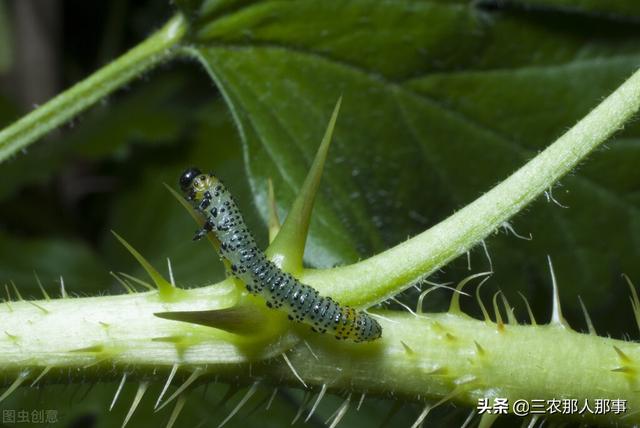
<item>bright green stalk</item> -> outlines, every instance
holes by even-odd
[[[205,381],[217,376],[250,383],[262,377],[267,383],[302,385],[280,355],[284,351],[298,374],[310,386],[326,385],[331,391],[347,389],[355,394],[396,395],[412,401],[439,400],[446,397],[473,407],[479,398],[546,399],[569,397],[577,399],[627,399],[628,414],[640,408],[637,373],[640,349],[637,344],[578,333],[559,324],[541,326],[505,325],[472,319],[460,313],[426,314],[415,315],[390,312],[380,313],[385,335],[378,341],[367,344],[343,343],[325,335],[313,334],[303,327],[294,329],[308,342],[291,349],[291,340],[263,342],[203,326],[160,319],[152,314],[161,311],[199,310],[232,307],[238,302],[237,288],[228,281],[212,286],[184,291],[179,301],[167,302],[156,292],[85,298],[71,298],[4,304],[0,313],[4,333],[0,338],[0,370],[7,384],[18,378],[29,384],[46,369],[45,382],[56,380],[62,372],[66,383],[69,367],[84,383],[93,378],[100,382],[122,374],[112,367],[127,368],[129,381],[151,376],[158,382],[163,382],[174,364],[179,364],[179,380],[195,372]],[[625,415],[601,415],[590,419],[602,423],[632,424],[640,422],[640,412],[621,419]],[[241,363],[252,362],[251,373]]]
[[[181,16],[176,16],[158,31],[141,43],[117,59],[34,110],[0,132],[0,162],[17,153],[52,130],[71,119],[129,81],[139,76],[153,66],[171,57],[177,52],[174,48],[182,39],[185,33],[186,25]]]
[[[550,190],[559,179],[570,171],[591,152],[622,127],[640,109],[640,71],[637,71],[625,82],[573,127],[546,149],[493,189],[437,225],[407,241],[362,262],[340,268],[310,272],[305,279],[326,293],[345,303],[365,307],[385,300],[411,286],[412,282],[438,269],[470,249],[546,191]]]

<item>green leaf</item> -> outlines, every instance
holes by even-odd
[[[594,2],[572,2],[583,9],[577,12],[556,3],[532,12],[518,7],[501,9],[461,2],[422,1],[305,1],[207,2],[191,8],[190,51],[201,60],[227,100],[245,145],[247,170],[262,216],[267,217],[267,178],[272,177],[281,213],[288,209],[304,179],[336,98],[342,94],[344,100],[307,244],[307,262],[318,267],[350,262],[390,247],[446,217],[500,181],[571,126],[632,72],[640,61],[638,26],[634,19],[632,2],[619,2],[618,15],[627,13],[624,23],[605,15],[583,14]],[[576,309],[579,292],[590,310],[605,310],[604,293],[622,305],[627,296],[613,293],[622,284],[619,273],[640,277],[637,262],[640,248],[631,237],[638,235],[638,204],[633,185],[640,177],[637,166],[637,126],[630,126],[625,133],[626,144],[611,143],[611,152],[601,153],[554,189],[554,196],[569,210],[541,200],[511,223],[521,235],[534,234],[531,242],[504,235],[488,240],[497,280],[502,286],[544,297],[533,304],[541,310],[548,306],[549,281],[544,258],[550,253],[557,269],[561,293]],[[472,267],[477,271],[488,268],[481,249],[472,253]],[[626,315],[611,316],[608,325],[623,326]],[[617,178],[609,178],[613,167]]]

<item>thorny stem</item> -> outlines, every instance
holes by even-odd
[[[559,324],[539,326],[505,324],[475,320],[461,313],[419,314],[381,312],[379,318],[385,332],[381,340],[367,344],[346,343],[300,328],[299,333],[305,341],[287,352],[289,361],[303,381],[312,388],[326,385],[330,390],[379,395],[391,394],[415,401],[438,400],[448,396],[456,402],[474,406],[479,398],[538,399],[549,400],[569,397],[581,401],[599,399],[625,399],[628,410],[623,414],[586,415],[588,421],[610,424],[632,424],[640,422],[640,397],[636,392],[640,386],[637,374],[640,348],[634,343],[578,333]],[[127,370],[127,380],[145,379],[163,382],[175,363],[179,365],[178,379],[184,379],[197,371],[202,382],[217,377],[249,384],[260,378],[266,383],[302,385],[280,355],[283,350],[277,340],[265,345],[217,329],[159,319],[152,314],[159,311],[211,309],[234,306],[237,296],[235,287],[227,281],[213,286],[185,291],[182,302],[163,302],[158,292],[84,298],[70,298],[30,302],[19,301],[1,305],[0,320],[4,333],[0,340],[0,366],[6,386],[20,378],[29,384],[47,369],[43,382],[69,381],[69,374],[77,373],[83,382],[93,379],[102,382]],[[270,347],[272,358],[256,361],[266,356]]]
[[[410,287],[412,282],[433,272],[457,257],[464,254],[539,196],[549,189],[563,176],[571,170],[591,152],[622,127],[640,109],[640,71],[637,71],[592,111],[546,149],[493,189],[430,229],[390,249],[363,261],[345,267],[309,272],[305,279],[320,290],[347,304],[366,307],[385,300]]]
[[[49,132],[74,117],[128,82],[160,62],[168,59],[177,52],[174,48],[181,40],[185,32],[185,24],[181,16],[177,16],[169,20],[167,24],[140,44],[109,64],[101,68],[93,74],[29,113],[0,132],[0,162],[17,153]]]

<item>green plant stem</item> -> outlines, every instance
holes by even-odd
[[[179,14],[173,18],[163,27],[144,41],[117,59],[34,110],[0,132],[0,162],[15,154],[44,135],[72,118],[129,81],[141,75],[144,71],[175,54],[176,50],[172,49],[181,41],[187,25]]]
[[[152,314],[159,311],[194,310],[231,307],[236,303],[238,289],[230,282],[184,291],[180,301],[167,303],[155,292],[110,296],[4,303],[0,308],[0,323],[4,331],[0,339],[0,372],[6,385],[21,377],[29,384],[47,369],[43,382],[105,380],[120,376],[126,366],[129,380],[154,380],[162,383],[175,363],[180,367],[178,379],[184,379],[197,370],[205,382],[217,377],[249,383],[262,379],[268,383],[302,385],[280,355],[285,348],[293,366],[308,386],[326,385],[331,390],[380,395],[391,394],[414,401],[439,400],[449,396],[455,401],[473,407],[479,398],[537,399],[584,398],[627,399],[628,416],[608,414],[591,418],[600,423],[628,425],[640,422],[640,413],[630,414],[639,407],[637,363],[640,359],[640,347],[633,343],[578,333],[558,325],[537,326],[501,324],[473,319],[463,314],[448,313],[412,315],[407,313],[383,312],[381,320],[385,333],[381,340],[367,344],[356,344],[337,341],[330,336],[311,333],[303,326],[298,330],[307,343],[299,342],[293,349],[278,347],[276,340],[265,344],[212,328],[157,318]],[[274,351],[272,355],[263,354],[270,346]]]
[[[364,307],[383,301],[411,286],[413,282],[435,271],[473,247],[539,196],[551,189],[555,182],[571,170],[590,153],[624,125],[640,109],[640,70],[634,74],[586,116],[546,149],[497,186],[459,211],[430,229],[399,245],[361,262],[340,268],[307,272],[304,279],[323,292],[346,304]]]

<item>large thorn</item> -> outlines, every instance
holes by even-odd
[[[471,280],[479,277],[491,275],[493,272],[482,272],[467,277],[460,282],[456,287],[457,292],[453,293],[449,309],[449,313],[456,314],[460,314],[461,312],[459,301],[459,296],[463,289],[465,285],[471,281]]]
[[[157,287],[161,297],[166,298],[172,297],[179,289],[174,287],[136,250],[125,240],[114,231],[112,231],[113,234],[118,240],[134,257],[151,278]]]
[[[267,323],[264,313],[252,307],[242,305],[229,308],[212,310],[198,311],[185,311],[163,312],[154,313],[154,315],[160,318],[177,321],[192,323],[224,330],[231,333],[247,335],[259,333]]]
[[[283,262],[281,266],[285,271],[294,272],[301,270],[312,210],[319,186],[324,166],[341,103],[341,97],[337,102],[330,120],[309,172],[283,224],[274,240],[269,246],[266,252],[270,258],[277,258]]]

